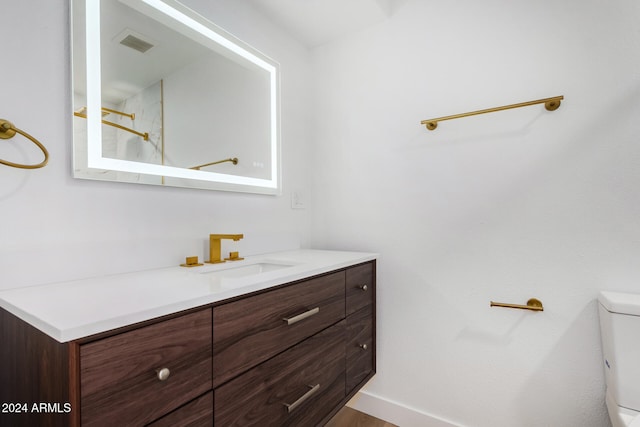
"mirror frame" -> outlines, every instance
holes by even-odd
[[[175,0],[119,0],[124,4],[163,23],[178,24],[182,33],[192,37],[196,36],[210,48],[224,54],[238,56],[269,73],[270,90],[270,149],[271,175],[269,179],[255,178],[161,165],[102,157],[102,128],[100,112],[102,101],[101,89],[100,16],[100,2],[113,0],[71,0],[74,2],[83,2],[85,6],[84,30],[86,35],[85,55],[86,59],[87,133],[86,141],[80,141],[74,136],[74,154],[73,165],[75,178],[103,180],[132,183],[137,182],[124,180],[120,181],[108,177],[107,171],[125,172],[183,179],[189,180],[189,185],[166,183],[148,183],[152,185],[173,186],[277,195],[281,195],[280,134],[280,77],[279,64],[189,8]],[[86,150],[82,150],[80,145],[86,142]],[[72,28],[72,47],[74,45]],[[72,80],[72,87],[76,87]]]

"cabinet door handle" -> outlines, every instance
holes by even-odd
[[[368,288],[367,284],[364,284],[358,287],[363,291],[367,291]]]
[[[157,378],[161,381],[164,381],[168,379],[170,375],[170,370],[167,368],[164,368],[156,370],[157,374]]]
[[[368,348],[367,344],[362,344],[358,346],[363,350],[367,350]]]
[[[320,384],[316,384],[315,386],[307,386],[311,388],[304,394],[294,402],[290,404],[284,403],[284,405],[287,409],[287,412],[290,413],[296,409],[297,407],[303,403],[319,390],[320,386]]]
[[[315,308],[311,309],[295,316],[287,318],[283,318],[283,320],[287,322],[287,325],[291,325],[307,318],[316,314],[320,311],[320,310],[319,306]]]

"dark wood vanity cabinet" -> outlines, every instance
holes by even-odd
[[[214,388],[234,377],[339,321],[345,318],[345,273],[342,271],[306,280],[298,284],[287,286],[213,307],[213,338],[214,348],[213,363],[214,367],[213,382]]]
[[[204,427],[213,427],[214,423],[213,416],[213,391],[209,392],[190,402],[150,424],[146,427],[172,427],[181,426]]]
[[[85,344],[80,346],[80,388],[81,422],[83,426],[126,425],[145,425],[212,389],[212,341],[211,308],[195,312]]]
[[[57,426],[146,425],[155,427],[188,425],[197,426],[322,426],[375,374],[375,260],[365,263],[150,321],[68,343],[59,343],[0,308],[0,372],[1,402],[38,402],[68,404],[55,413],[0,414],[0,426]]]
[[[368,262],[260,294],[213,307],[214,351],[214,417],[216,426],[309,426],[322,425],[374,375],[375,365],[375,262]]]
[[[346,269],[346,321],[347,325],[346,348],[346,386],[347,394],[356,391],[373,375],[376,366],[375,359],[375,263],[366,263]]]
[[[272,358],[214,390],[214,417],[216,426],[314,426],[345,398],[345,371],[344,320],[316,334],[290,349]]]

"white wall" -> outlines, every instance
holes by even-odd
[[[241,253],[266,251],[295,245],[379,251],[379,367],[364,396],[379,403],[384,418],[425,420],[435,416],[467,427],[607,426],[595,299],[599,288],[640,292],[637,260],[640,254],[639,136],[640,43],[638,3],[634,0],[586,1],[399,1],[394,15],[377,27],[313,51],[314,97],[308,98],[307,55],[298,45],[254,15],[244,2],[191,0],[186,3],[282,63],[284,196],[275,197],[76,180],[71,177],[71,108],[67,1],[12,1],[0,31],[4,58],[0,115],[44,141],[51,153],[50,165],[41,170],[21,170],[0,166],[0,288],[175,264],[190,254],[204,255],[208,232],[245,232]],[[421,119],[563,94],[566,98],[559,110],[548,114],[540,106],[442,123],[434,133],[418,125]],[[25,141],[0,141],[0,158],[38,162],[39,153]],[[488,307],[490,300],[523,303],[532,295],[545,303],[543,314]],[[312,172],[314,182],[310,210],[290,210],[289,192],[294,189],[308,190]],[[306,127],[311,98],[317,120],[312,128]]]
[[[491,427],[531,426],[600,427],[609,425],[604,403],[604,388],[595,297],[600,289],[640,292],[640,191],[640,55],[640,5],[636,0],[594,1],[409,1],[396,3],[394,14],[384,23],[314,50],[315,94],[314,157],[318,167],[313,181],[314,246],[379,251],[378,374],[367,387],[362,407],[400,425]],[[444,122],[432,133],[419,124],[420,120],[558,95],[566,96],[559,110],[549,113],[539,106]],[[542,300],[546,311],[539,313],[489,307],[489,300],[524,304],[531,296]]]
[[[278,59],[282,67],[282,124],[283,196],[278,197],[78,180],[72,178],[72,124],[68,2],[63,0],[44,1],[28,0],[2,5],[11,19],[5,19],[0,27],[0,38],[3,42],[2,91],[0,98],[0,116],[40,139],[50,151],[50,163],[44,169],[32,170],[15,169],[0,165],[0,289],[106,274],[180,264],[189,255],[205,256],[209,233],[245,233],[245,238],[232,247],[246,254],[308,246],[310,231],[310,210],[292,210],[289,195],[292,188],[307,188],[310,181],[308,131],[307,127],[309,59],[307,51],[259,16],[244,3],[231,0],[190,0],[185,3],[270,56]],[[25,163],[41,161],[39,150],[21,137],[8,141],[0,140],[0,158]]]

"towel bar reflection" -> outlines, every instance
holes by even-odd
[[[46,148],[37,139],[25,132],[17,128],[10,122],[0,118],[0,139],[10,139],[17,133],[28,139],[41,149],[44,155],[44,160],[38,164],[28,165],[20,164],[0,159],[0,163],[11,167],[25,169],[34,169],[43,167],[48,163],[49,154]]]
[[[131,120],[135,120],[135,113],[127,113],[112,109],[104,107],[100,108],[103,112],[103,116],[105,112],[120,115],[125,117],[129,117]]]
[[[234,158],[230,158],[222,160],[212,162],[192,167],[189,169],[199,170],[204,167],[223,163],[228,162],[230,162],[237,166],[238,162],[238,159],[239,158],[235,157]]]
[[[490,300],[490,307],[499,307],[512,308],[529,310],[536,311],[544,311],[543,305],[541,301],[535,298],[532,298],[528,300],[526,305],[512,304],[495,302]]]
[[[133,129],[120,125],[116,123],[105,120],[101,120],[102,123],[134,134],[142,137],[144,141],[149,141],[149,134],[146,132],[139,132]],[[73,112],[74,116],[82,118],[87,119],[87,115],[81,112]]]

